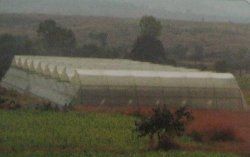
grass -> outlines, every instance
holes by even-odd
[[[237,77],[237,80],[240,87],[241,88],[244,95],[246,101],[249,106],[250,104],[250,76],[245,76],[241,77]]]
[[[163,156],[172,156],[203,157],[222,157],[226,156],[233,157],[238,156],[231,154],[200,152],[178,151],[172,151],[168,152],[156,151],[151,152],[146,150],[148,142],[146,138],[138,138],[136,133],[133,132],[134,126],[134,117],[116,114],[96,113],[82,113],[72,112],[64,113],[56,112],[24,111],[21,110],[17,111],[6,111],[0,110],[0,156],[79,156],[131,156],[135,157],[146,156],[154,157]]]
[[[22,152],[22,153],[18,155],[15,153],[6,153],[1,155],[3,155],[7,157],[16,157],[20,156],[31,157],[35,156],[38,157],[45,157],[43,156],[50,157],[69,157],[67,156],[73,157],[77,157],[81,156],[88,157],[108,157],[112,156],[119,157],[129,157],[127,156],[136,157],[236,157],[235,155],[231,154],[212,153],[200,152],[190,152],[180,151],[176,151],[164,152],[161,151],[157,152],[151,152],[143,153],[129,154],[131,153],[125,154],[114,154],[106,152],[102,153],[94,152],[80,152],[76,153],[66,152]]]
[[[237,77],[237,82],[238,80],[239,86],[243,89],[250,89],[250,76],[244,76],[240,77]]]

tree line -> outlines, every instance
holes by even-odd
[[[195,64],[197,68],[206,69],[206,66],[202,64],[204,60],[210,57],[216,60],[212,68],[221,72],[225,72],[233,70],[237,70],[241,74],[249,71],[250,50],[243,48],[237,52],[231,53],[227,52],[218,54],[218,56],[212,56],[212,57],[205,53],[203,43],[194,43],[192,51],[188,46],[179,44],[170,46],[166,49],[163,45],[160,39],[163,27],[160,21],[152,16],[143,16],[139,23],[139,28],[140,32],[132,47],[128,47],[118,46],[119,47],[110,46],[108,42],[109,36],[107,32],[99,32],[93,31],[88,34],[88,37],[91,42],[87,44],[79,44],[76,39],[74,32],[71,29],[60,26],[56,21],[49,19],[41,22],[36,29],[37,35],[37,39],[31,39],[27,37],[19,36],[15,36],[8,34],[0,35],[0,49],[1,59],[5,60],[5,65],[1,64],[2,67],[7,66],[10,64],[6,59],[12,59],[13,54],[24,55],[40,55],[61,56],[84,57],[107,58],[123,58],[141,61],[145,61],[154,63],[165,64],[178,65],[177,63],[183,60],[188,60]],[[4,74],[4,70],[1,73],[2,76]]]

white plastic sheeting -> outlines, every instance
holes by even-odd
[[[181,105],[185,105],[189,104],[196,107],[221,108],[243,108],[246,104],[236,81],[233,75],[229,73],[224,73],[202,72],[198,70],[159,65],[119,59],[90,59],[80,58],[58,57],[28,56],[15,56],[12,67],[6,75],[3,84],[19,89],[30,92],[36,95],[50,100],[59,104],[75,103],[93,105],[107,104],[108,105],[153,105],[158,104]]]

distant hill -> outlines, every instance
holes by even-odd
[[[156,16],[160,18],[170,19],[189,20],[194,20],[199,21],[203,20],[210,21],[228,21],[246,23],[250,23],[250,5],[247,0],[0,0],[0,13],[37,13],[50,14],[73,15],[96,16],[126,17],[139,17],[143,15],[148,14]]]
[[[139,19],[105,17],[83,16],[67,16],[55,15],[33,14],[0,14],[0,34],[9,33],[17,35],[28,36],[32,38],[36,38],[36,30],[40,21],[47,19],[53,19],[63,26],[72,29],[77,37],[78,45],[82,45],[91,42],[88,37],[89,33],[94,31],[99,32],[108,32],[108,44],[114,46],[121,46],[130,49],[138,34],[138,25]],[[172,47],[178,44],[187,46],[191,51],[194,43],[199,43],[203,44],[206,52],[211,53],[223,52],[228,50],[236,52],[241,48],[250,48],[250,24],[221,23],[209,22],[194,22],[171,20],[162,20],[163,27],[163,31],[161,38],[166,48]]]

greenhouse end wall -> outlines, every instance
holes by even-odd
[[[90,105],[116,107],[125,106],[133,107],[161,105],[165,104],[171,107],[189,105],[196,108],[202,108],[225,109],[241,110],[246,108],[246,103],[239,87],[235,79],[232,74],[228,74],[207,72],[202,72],[198,70],[172,67],[126,60],[91,59],[77,58],[25,56],[16,56],[11,67],[2,81],[3,86],[23,92],[27,92],[60,105],[71,104]]]

